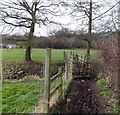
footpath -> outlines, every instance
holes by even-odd
[[[96,86],[96,82],[95,81],[87,80],[78,79],[74,79],[71,84],[70,86],[67,94],[64,101],[59,105],[61,113],[67,113],[65,112],[70,113],[105,113],[105,100],[100,96]]]

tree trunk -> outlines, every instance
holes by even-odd
[[[88,41],[87,50],[87,56],[90,56],[90,49],[91,41],[91,37],[92,25],[92,0],[90,0],[90,4],[89,17],[89,23],[88,32],[89,36],[87,37],[89,37],[87,43]]]
[[[90,51],[91,47],[90,49],[91,45],[91,40],[92,38],[91,34],[92,28],[92,0],[90,0],[90,4],[89,15],[89,21],[88,32],[87,45],[86,59],[86,65],[85,66],[88,73],[89,75],[89,71],[90,57]]]
[[[87,56],[90,56],[90,46],[91,44],[89,40],[87,42]]]
[[[33,19],[32,22],[29,34],[28,35],[28,42],[26,48],[25,57],[25,61],[29,62],[30,60],[31,62],[31,49],[33,37],[35,26],[35,12],[33,12],[32,19]]]
[[[31,46],[27,46],[26,48],[25,55],[25,61],[31,61]]]

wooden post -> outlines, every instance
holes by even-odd
[[[83,63],[84,65],[84,69],[86,69],[86,55],[82,58],[84,59]]]
[[[51,67],[51,49],[46,49],[46,50],[45,54],[46,52],[45,57],[45,72],[44,85],[44,94],[45,102],[44,109],[45,113],[49,113],[49,108],[50,104],[49,106],[50,96],[50,81],[51,71],[50,67],[51,69],[50,65]]]
[[[71,103],[71,99],[67,99],[67,107],[70,107]]]
[[[59,93],[59,97],[61,97],[63,93],[62,88],[63,83],[62,76],[62,69],[63,68],[59,67],[59,73],[61,73],[59,79],[58,83],[59,82],[60,83],[60,87],[58,91]]]
[[[73,60],[75,56],[75,55],[74,51],[73,54]]]
[[[71,68],[70,73],[71,71],[70,75],[71,73],[71,78],[70,78],[71,80],[73,73],[72,75],[73,71],[73,62],[74,54],[73,52],[71,56],[70,54],[70,70]]]
[[[65,51],[64,53],[65,59],[65,80],[68,80],[68,55]]]
[[[69,58],[69,78],[71,76],[72,68],[72,62],[71,59],[72,61],[71,56],[72,58],[72,53],[70,53]]]
[[[72,55],[72,51],[71,50],[70,55]]]
[[[81,53],[81,59],[83,59],[83,55]]]
[[[42,72],[43,77],[45,77],[45,60],[43,63],[43,68],[41,74]]]
[[[63,54],[64,58],[64,62],[66,59],[66,55],[65,57],[66,53],[64,50]]]
[[[87,73],[89,76],[90,78],[91,68],[90,62],[91,58],[90,55],[88,56],[87,69]]]
[[[78,54],[76,53],[75,57],[75,61],[78,62]]]

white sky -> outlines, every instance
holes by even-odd
[[[80,30],[82,28],[81,23],[82,25],[82,21],[74,21],[73,17],[71,17],[66,14],[62,15],[64,16],[58,17],[53,17],[53,20],[60,23],[64,24],[68,24],[68,25],[64,27],[71,29],[72,30]],[[59,29],[58,30],[61,28],[56,28],[56,26],[48,26],[50,27],[41,26],[41,27],[40,29],[38,25],[36,25],[35,31],[35,35],[42,36],[47,36],[47,32],[48,33],[51,31]],[[93,2],[102,2],[106,4],[103,8],[101,8],[100,12],[102,13],[109,9],[107,2],[110,2],[110,6],[112,6],[119,0],[93,0]],[[29,30],[25,30],[24,28],[24,30],[17,28],[16,30],[11,33],[13,34],[17,33],[18,34],[27,32]],[[99,28],[99,24],[102,24],[103,23],[104,25],[103,21],[99,22],[101,21],[97,22],[99,21],[95,22],[97,21],[93,22],[94,27],[95,26],[98,25]],[[89,0],[73,0],[75,1],[79,1],[84,2],[82,1],[86,2],[89,2]],[[6,28],[4,32],[4,33],[2,31],[2,34],[7,34],[6,33],[8,32],[8,28]],[[104,21],[109,19],[109,17],[105,17],[105,19],[103,14],[103,17],[102,17]],[[65,9],[61,7],[61,11],[64,12],[65,12]],[[74,1],[72,0],[66,0],[69,2]],[[31,2],[29,1],[35,1],[33,0],[27,0],[27,1]],[[72,9],[68,9],[67,13],[68,12]],[[0,27],[3,28],[3,25],[2,27],[0,22]],[[17,0],[10,0],[15,2]],[[106,13],[108,14],[111,12]],[[64,0],[62,1],[67,1],[65,0]],[[93,32],[95,32],[94,29]],[[2,28],[0,31],[1,32]],[[88,28],[87,26],[86,28]]]

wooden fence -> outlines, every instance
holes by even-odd
[[[44,84],[44,101],[45,99],[44,107],[44,111],[45,113],[49,113],[50,107],[50,103],[51,97],[56,93],[54,92],[58,91],[58,98],[64,96],[65,90],[63,87],[63,83],[67,82],[72,80],[73,76],[72,74],[74,70],[75,66],[75,62],[76,64],[78,60],[79,61],[84,64],[85,64],[85,59],[83,55],[79,55],[72,52],[70,53],[64,52],[64,59],[65,67],[63,68],[64,67],[59,67],[58,72],[57,74],[51,77],[51,49],[46,49],[45,56],[45,70],[44,75],[45,73]],[[50,87],[52,82],[53,83],[55,80],[57,80],[58,81],[56,86],[52,89]]]

